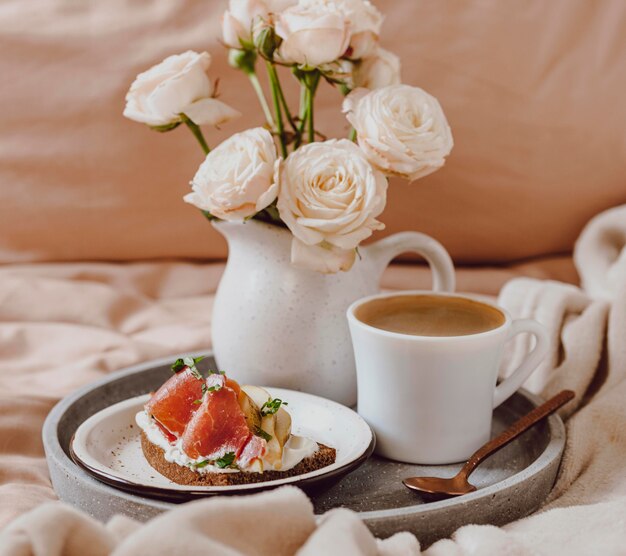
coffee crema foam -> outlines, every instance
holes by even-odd
[[[360,306],[353,312],[356,318],[369,326],[396,333],[409,335],[435,337],[443,337],[462,336],[483,333],[497,328],[503,325],[506,319],[503,313],[490,305],[466,298],[417,294],[415,295],[400,295],[375,299]]]

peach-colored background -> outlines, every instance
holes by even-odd
[[[246,112],[246,118],[217,132],[206,130],[212,143],[241,128],[261,123],[256,102],[242,76],[228,68],[216,39],[223,0],[3,0],[0,4],[0,264],[0,274],[0,527],[14,516],[54,497],[40,440],[42,421],[54,402],[77,387],[122,367],[155,358],[209,347],[211,306],[224,263],[155,261],[134,263],[132,259],[224,257],[226,246],[194,209],[181,201],[202,154],[184,128],[162,136],[121,117],[124,93],[135,74],[169,54],[190,48],[211,50],[215,57],[214,75],[222,76],[223,98]],[[506,281],[518,275],[576,281],[568,251],[584,223],[601,209],[626,202],[626,6],[625,0],[391,0],[375,2],[385,10],[384,45],[402,54],[405,81],[422,86],[440,98],[454,131],[456,146],[445,169],[413,185],[393,183],[385,218],[389,231],[412,228],[431,233],[445,243],[457,261],[479,263],[458,269],[459,289],[495,294]],[[386,288],[428,287],[427,270],[405,265],[390,269],[382,281]],[[327,89],[319,120],[322,132],[345,132],[337,93]],[[30,264],[34,261],[96,260],[128,261]]]
[[[404,81],[423,87],[440,99],[452,127],[456,145],[445,169],[414,184],[393,181],[384,219],[388,233],[413,228],[433,235],[447,246],[457,263],[494,263],[567,253],[586,220],[605,208],[626,202],[626,4],[623,0],[415,1],[377,1],[387,16],[382,44],[402,55]],[[258,105],[242,75],[226,66],[224,49],[217,43],[220,14],[225,3],[211,0],[72,2],[57,0],[5,0],[0,8],[0,262],[224,257],[227,246],[195,210],[181,200],[202,157],[198,147],[184,127],[162,135],[121,117],[125,92],[136,73],[169,55],[189,48],[210,50],[215,60],[211,75],[221,77],[222,98],[244,112],[246,117],[218,131],[205,130],[211,144],[242,128],[262,123]],[[326,87],[318,114],[319,129],[330,135],[346,133],[347,126],[339,111],[340,95]]]

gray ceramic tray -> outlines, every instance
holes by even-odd
[[[483,463],[472,476],[472,482],[479,488],[476,492],[457,498],[429,503],[403,487],[400,481],[405,477],[419,474],[452,476],[461,465],[439,466],[421,466],[397,463],[373,457],[361,467],[327,490],[309,493],[319,514],[339,505],[355,510],[377,536],[385,537],[402,530],[409,530],[416,534],[424,546],[449,535],[460,526],[471,523],[500,525],[529,514],[540,506],[553,486],[564,446],[565,434],[562,421],[554,414]],[[80,390],[61,401],[50,413],[43,427],[43,440],[52,482],[59,498],[104,521],[119,512],[141,520],[145,520],[176,506],[171,503],[127,493],[97,481],[73,463],[69,456],[70,440],[79,424],[101,409],[114,403],[155,389],[171,374],[169,367],[173,357],[120,371]],[[539,402],[538,398],[521,390],[495,411],[493,434],[498,433]],[[209,357],[206,364],[214,364]]]

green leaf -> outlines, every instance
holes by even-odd
[[[282,38],[276,35],[274,28],[271,26],[267,26],[254,35],[254,45],[265,59],[272,60],[275,52],[282,42]]]
[[[209,375],[214,374],[224,375],[226,374],[225,371],[215,370],[209,370],[208,373]]]
[[[219,219],[211,214],[209,211],[205,211],[203,210],[201,211],[207,220],[212,221],[218,221]]]
[[[187,367],[195,378],[199,380],[205,380],[201,374],[196,367],[196,364],[203,360],[207,356],[201,356],[193,358],[188,356],[177,359],[171,366],[171,370],[176,373],[182,370]]]
[[[167,132],[172,130],[179,126],[182,122],[178,121],[173,123],[161,125],[153,126],[148,126],[153,130],[159,132]]]
[[[279,398],[269,399],[269,400],[265,402],[261,408],[261,415],[263,416],[272,415],[276,413],[280,409],[281,405],[288,405],[288,403],[283,401]]]
[[[215,386],[208,387],[206,391],[209,392],[216,392],[220,390],[221,390],[222,386],[220,385],[213,385]]]
[[[202,403],[202,399],[197,399],[193,401],[193,404],[198,405],[200,405]]]
[[[210,464],[210,460],[205,460],[195,464],[194,463],[194,467],[197,468],[201,468],[205,467]]]
[[[171,370],[176,373],[184,369],[186,365],[183,360],[184,359],[178,358],[171,366]]]
[[[250,43],[246,43],[240,41],[243,49],[229,49],[228,62],[233,68],[242,70],[245,74],[250,74],[254,73],[257,54],[254,50],[254,45]]]
[[[264,439],[268,442],[272,440],[272,436],[265,431],[261,428],[257,426],[255,429],[254,434]]]
[[[214,462],[217,467],[222,469],[229,467],[235,467],[234,463],[236,459],[235,452],[228,452],[222,457],[218,459]]]

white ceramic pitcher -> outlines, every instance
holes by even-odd
[[[414,252],[425,258],[433,271],[433,290],[444,292],[454,292],[455,281],[452,260],[442,245],[429,236],[416,232],[402,232],[359,248],[360,256],[350,271],[327,275],[296,267],[290,261],[292,234],[286,229],[252,220],[244,223],[219,222],[213,225],[227,240],[229,247],[228,261],[217,291],[213,309],[212,336],[215,357],[220,369],[230,373],[241,383],[283,387],[312,393],[352,406],[357,402],[356,371],[346,315],[347,306],[359,298],[377,293],[382,274],[389,262],[401,253]]]

